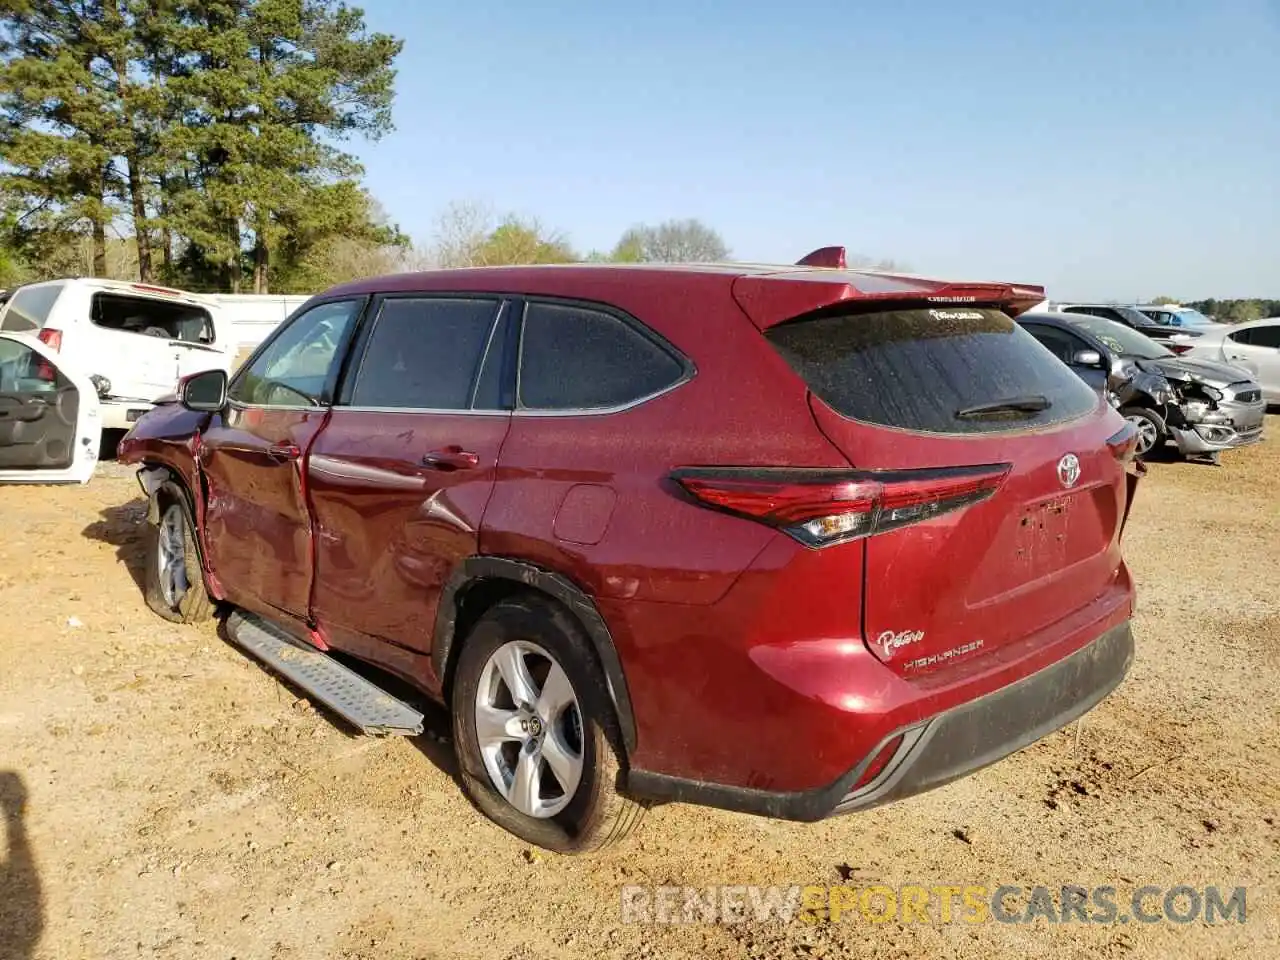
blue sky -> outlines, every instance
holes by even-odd
[[[451,201],[473,201],[531,217],[566,234],[578,249],[607,248],[632,224],[696,216],[721,231],[737,259],[791,262],[814,247],[841,242],[853,253],[897,259],[918,272],[950,277],[1043,283],[1059,298],[1280,297],[1280,0],[905,0],[827,4],[650,0],[645,3],[363,0],[369,25],[403,38],[393,134],[375,144],[354,143],[373,193],[414,240],[429,243],[441,210]]]

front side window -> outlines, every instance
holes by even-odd
[[[1075,353],[1088,348],[1084,341],[1067,332],[1057,328],[1030,324],[1025,324],[1024,328],[1039,342],[1050,350],[1061,361],[1070,365],[1074,363]]]
[[[657,342],[617,316],[595,309],[573,305],[532,302],[527,306],[520,349],[519,397],[522,408],[534,410],[584,410],[617,408],[655,395],[678,383],[685,374],[684,364]]]
[[[350,405],[358,407],[460,410],[472,408],[477,380],[493,335],[499,304],[496,300],[423,297],[386,299],[376,315],[350,398]],[[493,408],[497,404],[486,396],[474,405]]]
[[[52,392],[70,387],[70,382],[62,372],[48,362],[30,347],[12,340],[0,339],[0,394],[15,394]]]
[[[230,389],[230,400],[247,405],[271,407],[308,407],[324,403],[325,389],[338,359],[340,350],[364,303],[357,300],[321,304],[294,318],[236,378]]]

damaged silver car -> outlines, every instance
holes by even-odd
[[[1115,373],[1161,375],[1170,389],[1146,389],[1124,403],[1120,412],[1140,429],[1140,453],[1144,453],[1171,441],[1183,456],[1207,458],[1215,462],[1222,452],[1261,441],[1266,408],[1261,387],[1246,370],[1225,363],[1182,357],[1128,326],[1097,317],[1082,315],[1062,315],[1071,325],[1087,333],[1106,347],[1111,356],[1106,359]]]

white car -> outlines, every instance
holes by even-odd
[[[0,333],[0,482],[35,483],[86,483],[92,475],[97,461],[102,427],[100,406],[95,387],[88,376],[64,364],[58,354],[35,337]]]
[[[1280,317],[1276,317],[1206,330],[1182,356],[1222,361],[1247,370],[1260,385],[1266,401],[1271,404],[1280,403]]]
[[[127,429],[160,398],[174,391],[179,379],[193,373],[218,368],[230,371],[237,345],[218,306],[190,293],[151,285],[96,279],[78,278],[30,284],[16,289],[0,311],[0,332],[34,336],[65,361],[66,366],[89,377],[101,398],[102,429]]]

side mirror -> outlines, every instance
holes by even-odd
[[[201,372],[187,376],[179,382],[177,394],[179,402],[187,409],[198,412],[218,412],[226,406],[229,380],[226,371],[215,369]]]
[[[1101,365],[1103,359],[1100,353],[1095,350],[1082,350],[1075,353],[1073,359],[1073,365],[1089,367],[1097,367]]]

